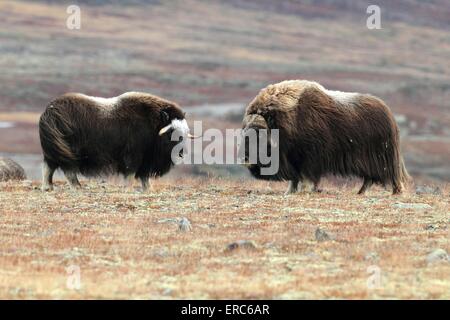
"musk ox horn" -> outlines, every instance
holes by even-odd
[[[187,137],[191,139],[194,139],[202,137],[200,136],[202,135],[199,136],[193,135],[189,133],[188,133]]]
[[[170,124],[162,128],[159,132],[159,136],[161,136],[165,133],[172,128],[172,124]]]

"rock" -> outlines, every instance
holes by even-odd
[[[320,242],[331,240],[331,238],[329,234],[325,231],[319,228],[317,228],[315,232],[315,239]]]
[[[417,186],[416,189],[416,194],[420,195],[429,194],[437,195],[441,195],[442,193],[441,189],[439,187],[421,186]]]
[[[12,160],[8,158],[6,158],[0,157],[0,182],[2,181],[15,180],[24,180],[26,179],[26,175],[24,170],[19,164]]]
[[[439,262],[449,262],[449,257],[446,251],[442,249],[437,249],[428,254],[427,259],[427,261],[429,264]]]
[[[32,181],[30,180],[23,180],[22,182],[22,186],[30,188],[32,188]]]
[[[162,294],[166,296],[171,295],[172,295],[173,291],[171,288],[165,288],[162,293]]]
[[[254,250],[256,249],[256,246],[254,242],[253,241],[245,240],[240,240],[230,244],[227,246],[226,251],[233,251],[237,249],[241,249]]]
[[[161,219],[156,222],[158,223],[177,223],[179,222],[178,219],[174,218],[164,218],[166,219]]]
[[[432,209],[432,206],[429,205],[424,203],[403,203],[399,202],[392,205],[392,206],[399,209],[412,209],[421,210]]]
[[[437,226],[433,224],[428,224],[430,225],[425,226],[425,230],[429,230],[433,231],[439,228],[437,227],[439,226]]]
[[[165,258],[169,257],[170,253],[168,248],[166,247],[162,247],[154,250],[151,255],[155,257],[161,258]]]
[[[375,198],[369,198],[365,200],[364,203],[369,204],[375,204],[381,201],[379,200],[381,199]]]
[[[187,218],[183,217],[180,221],[179,224],[179,230],[183,232],[187,232],[192,230],[192,227],[190,222]]]
[[[375,252],[370,252],[366,254],[364,258],[365,261],[377,262],[379,259],[379,257],[377,253]]]

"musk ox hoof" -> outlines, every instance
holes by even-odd
[[[146,193],[151,193],[151,192],[153,189],[151,185],[143,186],[144,187],[138,187],[135,189],[134,189],[137,193],[148,194]]]
[[[82,189],[82,187],[80,183],[79,182],[75,182],[75,183],[70,182],[69,185],[70,189],[73,190],[78,190]]]
[[[53,186],[49,185],[44,185],[41,187],[41,191],[44,192],[48,192],[53,191]]]
[[[296,193],[298,190],[298,181],[291,181],[293,180],[289,181],[288,189],[287,190],[284,194],[284,195],[288,195]]]
[[[297,191],[296,189],[293,190],[289,188],[284,194],[286,196],[292,195],[298,192]]]

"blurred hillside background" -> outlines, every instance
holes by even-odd
[[[384,99],[394,112],[401,127],[403,150],[407,167],[414,178],[426,181],[450,181],[450,2],[446,0],[349,1],[327,0],[304,1],[282,0],[251,0],[203,1],[197,0],[139,1],[99,0],[77,1],[0,1],[0,154],[13,158],[24,166],[30,178],[35,179],[39,177],[41,159],[37,123],[40,114],[51,99],[66,92],[81,92],[95,96],[112,97],[127,91],[145,91],[176,101],[187,111],[190,120],[205,120],[203,127],[239,128],[245,106],[265,85],[287,79],[305,79],[317,81],[329,89],[372,93]],[[194,174],[241,175],[246,171],[239,167],[202,167],[177,168]],[[75,3],[81,7],[81,30],[70,30],[66,27],[67,7]],[[366,26],[368,4],[378,4],[381,8],[381,30],[369,30]]]

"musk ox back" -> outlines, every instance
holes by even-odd
[[[116,173],[126,176],[133,175],[141,180],[144,190],[148,185],[149,176],[160,176],[169,171],[173,164],[171,155],[172,149],[179,141],[172,141],[171,134],[175,129],[183,139],[190,135],[183,111],[174,103],[149,94],[130,92],[114,98],[97,98],[75,93],[66,94],[52,101],[40,117],[39,126],[40,140],[44,156],[43,179],[43,190],[52,189],[52,179],[54,171],[60,167],[73,187],[80,187],[77,177],[78,173],[88,176],[93,176]]]
[[[19,164],[12,160],[8,158],[6,158],[0,157],[0,182],[4,181],[13,180],[22,180],[26,179],[26,175],[24,170]]]
[[[373,183],[392,186],[394,194],[401,192],[403,183],[409,178],[400,152],[398,127],[390,110],[379,98],[366,94],[340,92],[327,90],[318,83],[301,80],[293,80],[270,85],[262,90],[247,107],[243,123],[244,131],[253,128],[279,129],[279,170],[277,174],[267,176],[261,175],[259,163],[247,165],[251,173],[257,178],[271,180],[290,180],[287,193],[295,192],[299,182],[310,181],[314,183],[314,189],[318,190],[319,181],[323,175],[355,176],[363,178],[365,182],[358,193],[363,193]]]

